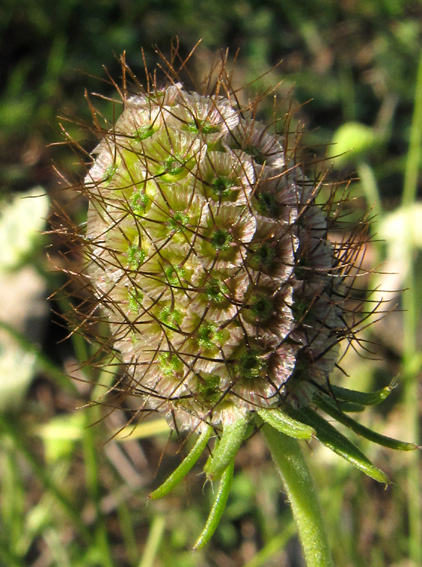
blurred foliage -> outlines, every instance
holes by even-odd
[[[81,165],[66,146],[48,146],[63,141],[58,114],[90,122],[89,106],[84,99],[85,89],[113,97],[115,92],[102,65],[119,84],[121,69],[117,58],[126,50],[128,63],[142,81],[143,73],[142,47],[148,67],[153,68],[157,60],[153,43],[168,55],[171,41],[178,36],[182,55],[186,56],[199,39],[204,40],[191,65],[198,77],[215,50],[229,48],[233,58],[239,48],[236,66],[240,84],[260,78],[251,88],[260,91],[281,81],[281,97],[294,88],[295,105],[302,105],[297,117],[309,130],[304,141],[319,155],[344,153],[344,159],[335,164],[337,176],[355,177],[357,170],[363,182],[352,184],[356,207],[364,207],[364,198],[379,213],[394,211],[379,222],[387,245],[375,243],[368,253],[380,264],[389,250],[397,256],[413,239],[404,233],[398,250],[388,239],[419,223],[419,206],[413,209],[410,225],[401,204],[421,44],[422,4],[415,0],[232,0],[58,0],[3,0],[0,6],[0,54],[3,80],[0,85],[0,194],[4,197],[41,185],[49,194],[60,185],[51,160],[72,175],[81,176]],[[44,316],[36,318],[31,307],[26,324],[16,330],[9,327],[15,320],[4,320],[3,328],[36,363],[37,375],[21,404],[0,415],[0,565],[11,567],[90,566],[254,567],[298,564],[293,523],[262,445],[256,436],[239,452],[239,470],[224,520],[209,548],[194,555],[187,548],[195,540],[209,504],[203,493],[203,479],[192,473],[188,482],[164,501],[145,506],[147,495],[180,461],[178,440],[169,440],[158,427],[151,439],[111,438],[124,424],[131,412],[118,410],[104,422],[93,425],[109,411],[98,407],[85,408],[74,415],[75,407],[85,405],[93,394],[87,384],[89,369],[71,370],[76,359],[83,359],[90,348],[76,335],[62,344],[67,332]],[[395,480],[388,493],[315,447],[310,461],[319,484],[337,564],[346,567],[366,566],[418,567],[414,530],[412,535],[412,486],[405,481],[412,457],[378,451],[370,456]],[[377,355],[384,361],[374,370],[367,360],[351,357],[347,365],[352,387],[384,386],[400,371],[408,382],[421,367],[405,354],[400,313],[389,319],[388,334],[368,337],[381,345]],[[408,414],[417,411],[417,393],[403,397],[395,391],[387,407],[365,418],[380,431],[409,440]],[[61,263],[62,248],[53,238],[49,256],[25,258],[51,291],[65,284],[54,268]],[[67,121],[64,126],[90,151],[94,145],[93,136]],[[62,204],[78,223],[84,219],[78,204],[68,197]],[[111,120],[113,105],[99,97],[94,104]],[[418,265],[419,257],[401,254],[409,268]],[[422,300],[415,294],[414,315],[417,324]],[[54,310],[65,312],[69,306],[53,301]],[[395,287],[406,287],[401,273]],[[5,380],[18,380],[10,370]],[[271,101],[263,113],[272,112]]]
[[[167,54],[172,40],[178,35],[182,54],[187,54],[201,37],[204,51],[229,47],[233,56],[239,47],[238,67],[248,82],[283,59],[281,66],[266,79],[274,83],[280,79],[295,87],[295,97],[302,102],[313,100],[303,111],[303,116],[312,132],[311,142],[329,144],[336,129],[342,121],[356,121],[382,131],[385,141],[384,151],[376,153],[375,164],[388,179],[383,188],[395,198],[393,177],[401,165],[383,167],[388,156],[396,159],[405,152],[413,94],[409,87],[414,81],[420,42],[422,8],[419,2],[388,0],[338,2],[334,0],[304,1],[256,0],[214,1],[106,0],[88,2],[69,0],[53,4],[47,0],[4,0],[0,6],[2,69],[6,80],[0,90],[0,110],[1,184],[22,188],[28,175],[35,175],[37,182],[48,183],[50,175],[46,165],[45,143],[59,140],[56,115],[62,113],[89,119],[88,106],[82,102],[84,89],[99,91],[105,95],[113,93],[111,87],[102,85],[98,77],[104,78],[103,64],[117,81],[120,74],[118,56],[126,50],[129,64],[140,77],[143,71],[141,48],[145,50],[147,64],[153,66],[157,59],[151,47],[155,43]]]

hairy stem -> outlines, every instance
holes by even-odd
[[[264,423],[262,430],[269,446],[274,462],[283,482],[286,493],[290,502],[302,545],[307,567],[334,567],[322,519],[321,512],[312,479],[297,440],[287,436]]]

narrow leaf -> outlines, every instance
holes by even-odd
[[[356,391],[333,385],[330,388],[333,395],[336,400],[343,401],[365,406],[370,406],[379,404],[388,397],[394,388],[394,384],[393,383],[382,389],[372,392],[360,392]]]
[[[309,439],[315,434],[315,430],[311,427],[291,417],[278,408],[272,409],[261,409],[257,411],[262,420],[278,431],[294,438]]]
[[[197,461],[204,450],[209,439],[213,432],[213,428],[209,425],[201,434],[192,449],[179,466],[167,479],[162,485],[152,492],[149,496],[150,499],[157,499],[162,497],[169,493],[189,472]]]
[[[350,413],[359,413],[364,411],[365,410],[365,406],[364,405],[348,402],[341,401],[337,400],[332,400],[334,399],[328,396],[330,400],[331,400],[337,405],[340,411]]]
[[[231,425],[225,426],[220,440],[214,449],[212,457],[205,465],[204,470],[211,479],[218,477],[227,467],[234,458],[244,438],[247,427],[250,417],[242,416],[236,420],[236,422]]]
[[[197,550],[205,546],[210,540],[218,526],[226,506],[232,483],[234,468],[234,460],[232,460],[222,474],[218,489],[205,526],[198,539],[193,547],[193,550]]]
[[[388,478],[385,473],[373,465],[369,460],[354,444],[320,416],[309,408],[304,408],[297,410],[292,410],[292,415],[296,418],[306,423],[315,429],[317,438],[325,445],[334,452],[348,461],[354,466],[376,481],[383,483],[388,484]]]
[[[336,407],[332,401],[321,397],[317,397],[313,400],[320,408],[332,417],[355,432],[357,434],[377,444],[397,450],[402,450],[406,451],[410,450],[414,450],[418,448],[416,444],[397,440],[377,433],[359,423],[343,413]]]

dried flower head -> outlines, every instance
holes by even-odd
[[[290,437],[309,438],[312,434],[373,478],[385,483],[386,476],[369,462],[356,447],[315,411],[317,407],[338,421],[376,442],[396,447],[398,443],[366,430],[343,412],[382,401],[392,388],[366,395],[330,385],[329,378],[339,358],[339,342],[353,343],[358,328],[367,324],[368,313],[361,312],[354,297],[355,276],[364,273],[361,264],[366,241],[366,221],[351,227],[342,216],[347,190],[327,186],[321,173],[318,179],[305,177],[298,136],[289,133],[289,114],[266,125],[258,120],[259,99],[242,105],[224,55],[205,82],[193,93],[182,84],[177,71],[178,53],[170,61],[163,59],[167,80],[162,87],[154,75],[147,75],[147,88],[136,82],[136,94],[128,94],[126,79],[120,92],[124,109],[111,128],[103,132],[81,190],[89,201],[88,220],[82,242],[88,259],[87,280],[96,300],[88,322],[106,320],[110,336],[98,339],[104,349],[110,344],[125,373],[117,387],[140,398],[140,411],[159,411],[173,428],[201,433],[198,444],[176,479],[189,470],[214,432],[222,439],[205,469],[210,477],[229,473],[233,458],[254,415]],[[338,231],[335,243],[329,238],[332,230]],[[122,59],[125,76],[131,73]]]

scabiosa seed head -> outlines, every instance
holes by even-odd
[[[304,175],[295,147],[288,148],[288,138],[257,120],[255,107],[242,108],[224,75],[224,64],[216,88],[210,95],[187,91],[177,80],[164,88],[153,88],[125,98],[122,114],[94,151],[94,162],[84,181],[84,191],[89,200],[86,240],[89,257],[88,270],[94,293],[109,323],[113,345],[133,384],[129,389],[142,395],[144,406],[161,413],[180,430],[202,430],[210,425],[220,429],[260,409],[278,407],[282,402],[297,407],[308,403],[313,389],[324,387],[337,359],[337,343],[351,331],[344,320],[345,276],[349,267],[342,266],[337,249],[328,241],[328,217],[316,203],[321,185],[310,182]]]

